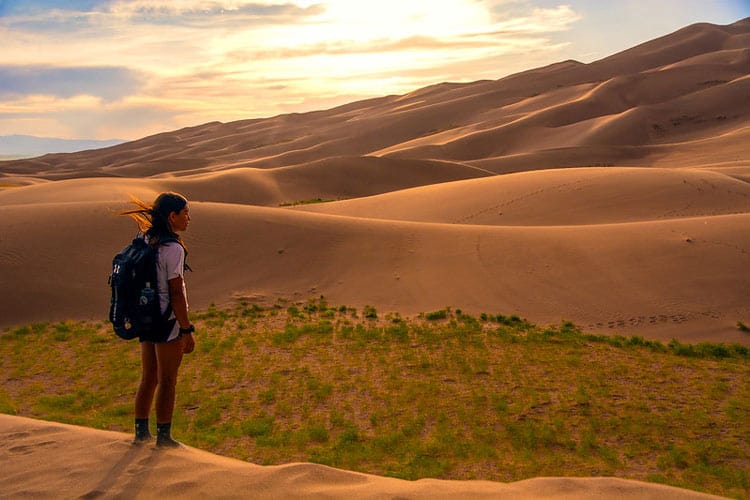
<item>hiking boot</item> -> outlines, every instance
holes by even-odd
[[[152,441],[154,438],[152,435],[148,434],[149,435],[141,436],[136,436],[132,442],[132,445],[137,446],[139,446],[147,443]]]
[[[151,441],[153,437],[150,432],[149,429],[148,419],[143,419],[135,418],[135,437],[132,445],[140,445]]]
[[[183,445],[169,436],[159,436],[156,441],[156,447],[161,448],[178,448]]]
[[[159,448],[176,448],[182,446],[182,445],[171,437],[171,421],[166,423],[157,423],[157,435],[156,446]]]

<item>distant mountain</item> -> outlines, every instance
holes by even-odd
[[[68,153],[107,147],[123,143],[126,141],[117,139],[109,140],[65,139],[40,137],[25,135],[8,135],[4,136],[0,136],[0,159],[5,158],[12,158],[33,157],[50,153]]]

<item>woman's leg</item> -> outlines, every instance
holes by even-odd
[[[175,446],[179,444],[172,440],[170,432],[175,400],[175,393],[178,371],[183,355],[183,342],[181,338],[170,342],[156,344],[156,355],[158,371],[158,382],[156,394],[157,434],[157,445],[166,446]]]
[[[135,422],[136,442],[146,441],[152,437],[148,428],[148,420],[155,390],[157,386],[158,375],[157,366],[157,360],[155,346],[152,342],[145,341],[140,343],[141,349],[142,374],[135,400]]]

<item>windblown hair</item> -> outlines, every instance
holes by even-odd
[[[186,206],[188,202],[186,198],[178,193],[170,192],[165,192],[158,195],[152,206],[131,195],[132,202],[137,208],[125,211],[120,214],[129,216],[134,219],[140,230],[147,236],[151,245],[158,245],[159,241],[169,238],[173,238],[179,241],[181,245],[185,246],[180,236],[171,229],[169,221],[169,215],[173,212],[179,213]]]

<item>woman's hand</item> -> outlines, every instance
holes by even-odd
[[[195,346],[195,342],[192,333],[184,335],[183,336],[183,352],[186,353],[192,353],[194,350]]]

